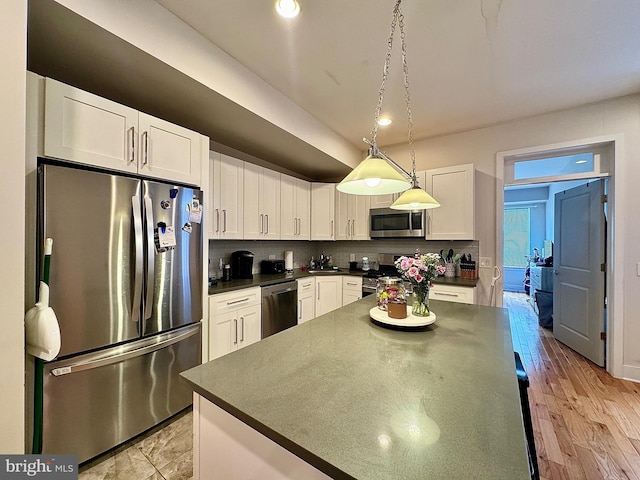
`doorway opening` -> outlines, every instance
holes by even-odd
[[[496,299],[502,302],[502,292],[521,292],[540,319],[540,325],[553,328],[553,312],[564,322],[556,323],[557,331],[569,332],[580,341],[572,346],[572,339],[564,339],[570,347],[590,359],[591,352],[580,343],[590,335],[602,352],[600,361],[594,362],[604,366],[607,334],[606,316],[607,288],[612,282],[604,282],[611,268],[607,259],[613,257],[611,233],[605,220],[608,211],[607,194],[613,193],[613,182],[606,179],[613,170],[615,140],[566,144],[499,153],[497,157],[498,180],[503,180],[502,188],[498,187],[496,195],[498,201],[496,241],[497,245],[496,257],[504,272],[503,282]],[[592,253],[584,256],[598,260],[597,269],[602,281],[594,279],[596,262],[591,260],[591,266],[578,265],[575,261],[576,256],[570,253],[573,247],[567,240],[566,228],[561,228],[555,218],[558,214],[555,200],[576,189],[582,192],[591,183],[593,192],[601,182],[604,193],[601,198],[606,202],[601,205],[602,221],[590,220],[586,213],[588,202],[573,210],[573,217],[577,211],[584,220],[573,220],[573,225],[586,225],[581,232],[587,232],[592,221],[596,224],[591,228],[602,229],[601,263]],[[595,336],[593,324],[588,327],[580,312],[592,312],[595,296],[599,298],[601,327]],[[565,279],[579,271],[588,271],[591,267],[593,290],[587,285],[576,288],[575,282],[561,281],[560,271]],[[572,265],[562,270],[555,262],[564,244],[565,259],[573,256]],[[561,246],[558,233],[561,229],[565,232]],[[595,244],[581,247],[593,249]],[[589,235],[579,235],[580,240]]]

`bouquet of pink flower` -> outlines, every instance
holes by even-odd
[[[395,263],[396,267],[402,278],[412,283],[414,299],[412,310],[412,314],[425,317],[430,315],[429,300],[429,291],[432,281],[437,275],[441,275],[445,273],[445,268],[441,263],[441,256],[434,253],[429,253],[425,254],[416,254],[414,258],[403,256],[397,259]]]
[[[415,287],[430,286],[432,279],[439,275],[445,274],[445,268],[441,263],[441,258],[439,254],[433,253],[419,254],[416,258],[403,256],[397,259],[395,263],[397,269],[403,278],[411,283]]]

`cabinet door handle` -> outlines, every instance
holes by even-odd
[[[258,233],[263,234],[264,232],[264,215],[262,214],[260,214],[260,232]]]
[[[333,240],[334,236],[334,220],[331,220],[331,237]]]
[[[268,234],[269,232],[269,218],[268,214],[265,215],[266,219],[266,227],[265,234]]]
[[[226,209],[223,209],[223,233],[226,232],[226,221],[227,217],[226,213]]]
[[[351,228],[351,238],[353,239],[355,235],[355,219],[352,219]]]
[[[133,163],[135,160],[135,127],[133,126],[129,128],[130,134],[130,156],[129,163]]]
[[[225,303],[228,305],[228,306],[245,302],[250,300],[250,297],[246,297],[238,300],[233,301],[229,301]]]
[[[297,301],[299,302],[298,320],[301,320],[302,318],[302,306],[303,308],[302,300]]]
[[[244,323],[245,325],[244,317],[241,317],[241,336],[240,341],[243,342],[244,340]]]
[[[215,209],[216,215],[216,232],[219,232],[220,220],[220,214],[219,209]]]
[[[320,300],[320,285],[318,282],[316,289],[317,287],[317,300]]]
[[[234,345],[237,345],[238,343],[238,332],[237,323],[237,319],[234,319],[234,324],[235,336]]]
[[[148,162],[148,148],[149,150],[148,132],[146,131],[142,133],[143,145],[143,165],[147,166]]]
[[[359,285],[357,283],[347,282],[347,285],[351,286],[355,286]]]
[[[435,295],[446,296],[453,297],[457,297],[460,295],[452,293],[440,292],[433,291],[433,292]]]
[[[301,220],[302,219],[298,218],[298,235],[301,235]]]
[[[294,228],[294,236],[298,235],[297,234],[297,219],[295,218],[293,218]]]

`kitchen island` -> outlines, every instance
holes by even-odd
[[[504,309],[446,302],[430,302],[438,321],[421,332],[394,331],[371,324],[368,311],[376,304],[373,295],[181,374],[194,389],[194,474],[202,479],[254,478],[269,479],[295,478],[306,479],[336,478],[381,480],[396,479],[527,479],[529,474],[508,315]]]

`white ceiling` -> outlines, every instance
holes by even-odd
[[[481,127],[640,91],[640,27],[640,0],[405,0],[403,4],[414,130],[416,139]],[[295,102],[360,148],[362,136],[368,136],[372,127],[394,0],[299,0],[301,12],[297,18],[288,20],[278,17],[270,0],[217,1],[207,0],[155,0]],[[379,133],[379,145],[407,142],[406,112],[401,81],[400,38],[396,35],[389,83],[383,109],[394,117],[396,123]]]
[[[415,139],[467,130],[614,97],[640,92],[640,0],[403,0],[402,7],[404,14]],[[394,0],[299,0],[302,14],[290,21],[276,15],[273,0],[155,0],[362,151],[367,148],[362,139],[372,129]],[[345,164],[265,120],[51,0],[29,0],[28,68],[208,135],[216,143],[226,145],[312,180],[339,179],[350,170]],[[403,95],[399,40],[396,36],[383,113],[389,113],[396,122],[377,133],[380,147],[407,142],[406,109]]]

